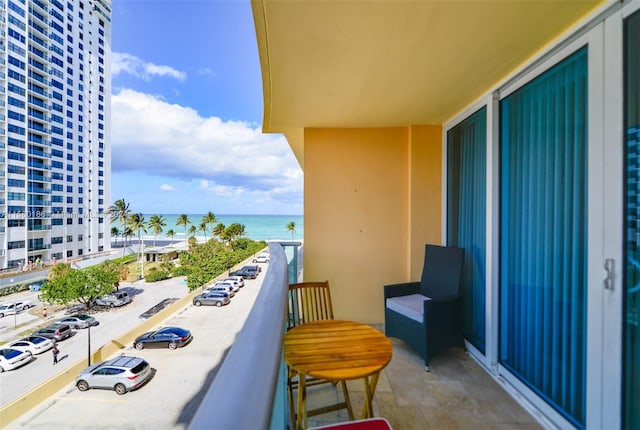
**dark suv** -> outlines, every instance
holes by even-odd
[[[53,324],[47,327],[34,331],[33,334],[35,336],[40,336],[48,338],[53,339],[57,342],[68,338],[72,336],[73,332],[68,324]]]
[[[242,268],[238,270],[230,273],[230,276],[240,276],[244,279],[254,279],[257,277],[258,273],[257,271],[249,270],[245,268]]]

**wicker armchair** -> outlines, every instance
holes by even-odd
[[[425,257],[421,281],[384,286],[385,310],[385,334],[389,337],[395,337],[404,341],[425,360],[425,367],[428,372],[430,359],[445,348],[453,346],[464,346],[461,318],[461,279],[464,256],[463,248],[447,247],[426,244]]]

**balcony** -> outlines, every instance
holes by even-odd
[[[387,418],[394,429],[453,428],[543,428],[502,387],[487,370],[460,349],[452,349],[432,359],[429,372],[424,372],[424,361],[401,341],[392,338],[393,357],[389,365],[382,371],[373,403],[373,415]],[[204,397],[190,424],[189,428],[256,428],[287,429],[288,414],[282,357],[282,339],[284,332],[284,322],[280,316],[286,311],[286,291],[291,275],[297,273],[297,252],[287,260],[280,245],[271,244],[271,262],[261,290],[243,328]],[[343,397],[339,389],[328,384],[308,388],[309,409],[336,402]],[[309,417],[309,427],[349,421],[345,410]],[[348,386],[355,413],[361,410],[364,403],[364,392],[361,381],[350,381]],[[218,414],[211,411],[235,407],[238,399],[251,399],[251,414]],[[247,369],[252,369],[251,378],[247,377]]]

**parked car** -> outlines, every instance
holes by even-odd
[[[95,300],[95,304],[100,306],[117,307],[125,305],[131,302],[131,299],[127,292],[119,291],[104,296]]]
[[[138,357],[124,356],[120,356],[115,358],[97,363],[84,369],[76,378],[76,387],[81,391],[85,391],[91,388],[110,389],[114,390],[118,395],[122,395],[141,386],[152,376],[152,369],[147,361]]]
[[[234,293],[238,292],[240,288],[238,283],[235,281],[229,280],[225,280],[223,281],[219,280],[214,283],[213,286],[227,286],[231,287],[231,288]]]
[[[258,265],[247,265],[242,268],[244,269],[257,272],[256,276],[262,271],[262,267]]]
[[[233,280],[237,282],[238,282],[238,286],[241,288],[244,287],[244,278],[241,276],[230,276],[226,278],[225,277],[224,281]]]
[[[25,310],[29,310],[27,309],[37,306],[29,300],[23,300],[21,301],[16,302],[16,308],[18,312]]]
[[[249,270],[242,268],[236,271],[232,272],[231,271],[231,276],[239,276],[244,278],[242,279],[254,279],[258,276],[258,272]]]
[[[70,316],[65,317],[57,321],[57,323],[69,325],[71,328],[78,329],[88,328],[90,326],[96,326],[100,323],[92,316],[84,314],[75,314]]]
[[[193,298],[193,303],[195,306],[208,305],[214,305],[220,307],[229,303],[230,303],[230,298],[228,294],[223,292],[208,292],[199,295]]]
[[[3,317],[9,315],[15,315],[18,310],[16,306],[16,303],[12,302],[8,302],[1,305],[0,306],[0,317]]]
[[[7,346],[8,348],[17,349],[23,351],[29,351],[32,355],[36,355],[47,351],[51,349],[55,344],[53,339],[48,338],[41,336],[30,336],[11,342]]]
[[[32,360],[32,354],[28,351],[23,351],[18,349],[10,348],[4,348],[0,350],[0,373],[6,371],[12,370],[28,363]]]
[[[193,337],[190,331],[179,327],[165,327],[158,330],[145,333],[136,338],[133,345],[136,349],[141,350],[145,348],[164,348],[175,349],[179,347],[182,347],[190,343]]]
[[[176,302],[179,298],[166,298],[143,313],[139,317],[140,319],[145,320],[149,318],[168,306],[172,303]]]
[[[72,336],[73,332],[70,326],[66,324],[61,324],[55,323],[44,328],[37,330],[32,333],[33,336],[40,336],[52,339],[57,342],[68,338]]]
[[[234,294],[233,288],[230,284],[226,284],[222,285],[216,285],[209,287],[204,291],[209,292],[227,292],[230,298],[234,297],[235,293]]]
[[[8,315],[13,315],[22,311],[30,308],[35,306],[31,301],[27,300],[12,302],[8,302],[0,305],[0,318]]]
[[[254,263],[269,263],[269,257],[265,255],[258,255],[251,261]]]

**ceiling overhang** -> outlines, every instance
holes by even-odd
[[[441,124],[482,95],[598,6],[603,0],[548,1],[544,0],[518,1],[514,0],[424,1],[389,0],[381,1],[349,1],[305,0],[301,1],[253,0],[252,4],[262,71],[264,98],[263,132],[284,133],[301,164],[303,160],[303,129],[309,127],[385,127],[418,124]]]

